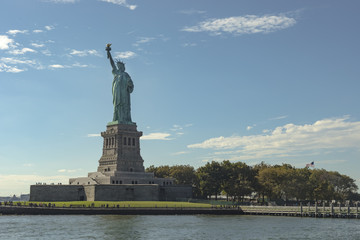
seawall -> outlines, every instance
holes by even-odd
[[[0,206],[0,215],[193,215],[197,214],[216,215],[239,215],[244,214],[240,208],[169,208],[103,208],[69,208],[47,207],[36,207]]]

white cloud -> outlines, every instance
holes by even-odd
[[[66,172],[67,173],[71,173],[79,171],[75,169],[59,169],[58,172],[62,173]]]
[[[198,45],[195,43],[185,43],[181,45],[184,47],[194,47]]]
[[[124,52],[116,52],[115,54],[115,58],[126,59],[132,58],[136,56],[136,53],[135,53],[131,51],[128,51]]]
[[[44,30],[37,29],[32,31],[34,32],[32,33],[42,33],[43,31]]]
[[[152,37],[140,37],[142,38],[138,38],[140,39],[138,40],[132,45],[138,47],[139,45],[147,43],[152,41],[156,39]]]
[[[79,67],[82,68],[87,67],[89,66],[85,64],[75,63],[71,65],[73,66],[71,67]]]
[[[150,133],[150,134],[142,136],[141,139],[142,140],[170,140],[172,139],[168,138],[171,134],[167,133]]]
[[[289,116],[286,115],[282,116],[271,118],[268,120],[279,120],[284,119],[288,117]]]
[[[32,65],[36,64],[36,62],[32,60],[24,60],[16,58],[5,57],[1,57],[3,58],[0,58],[0,61],[5,63],[14,64],[23,64]]]
[[[248,131],[252,129],[254,127],[252,126],[247,126],[246,130],[248,130]]]
[[[14,42],[14,40],[9,38],[8,36],[4,35],[0,35],[0,50],[5,50],[10,48]]]
[[[45,46],[44,44],[31,43],[32,46],[37,48],[41,48]]]
[[[187,10],[183,10],[179,11],[180,13],[188,15],[201,14],[203,14],[207,12],[205,11],[193,9],[189,9]]]
[[[22,58],[10,57],[4,57],[0,58],[0,63],[16,65],[26,65],[39,70],[44,68],[39,62],[35,60],[31,60]],[[19,71],[19,69],[16,71],[16,70],[12,72],[20,72]],[[25,70],[20,70],[20,71],[24,71]]]
[[[28,30],[9,30],[7,33],[7,34],[14,35],[14,36],[19,33],[22,33],[23,34],[28,32]]]
[[[45,49],[47,50],[42,50],[41,53],[47,56],[51,56],[52,55],[50,51],[51,50]]]
[[[183,126],[176,124],[174,124],[170,130],[176,133],[176,135],[180,136],[186,134],[183,132],[185,127],[186,128],[193,126],[191,125],[193,124],[187,124]]]
[[[58,64],[52,64],[54,65],[49,65],[50,68],[59,69],[67,67],[66,66]]]
[[[20,49],[16,49],[9,51],[10,54],[15,55],[22,55],[28,52],[36,52],[36,50],[29,48],[24,48]]]
[[[54,29],[56,27],[48,25],[44,27],[46,28],[45,29],[49,31]]]
[[[349,117],[347,116],[341,118],[319,120],[312,124],[299,125],[291,124],[287,124],[283,126],[277,127],[273,130],[263,135],[237,136],[212,138],[200,143],[188,145],[188,148],[197,148],[223,150],[234,150],[227,152],[217,152],[217,154],[235,154],[236,160],[247,159],[252,159],[266,157],[282,157],[310,154],[317,154],[323,151],[335,151],[343,149],[357,149],[360,145],[360,121],[354,122],[348,121]]]
[[[129,8],[130,10],[134,10],[138,7],[135,5],[131,5],[127,3],[127,0],[99,0],[101,1],[111,3],[122,6]]]
[[[90,55],[101,56],[97,51],[92,49],[93,50],[77,50],[73,49],[70,53],[70,55],[74,55],[79,56],[81,57]]]
[[[51,69],[57,69],[72,68],[76,67],[83,68],[87,67],[89,66],[85,64],[75,63],[71,65],[68,65],[54,64],[47,66]]]
[[[284,15],[273,16],[267,15],[262,16],[250,15],[242,16],[216,19],[211,19],[201,22],[194,26],[188,27],[184,27],[181,31],[194,32],[209,32],[215,35],[220,35],[223,33],[229,33],[237,35],[243,34],[266,33],[272,32],[283,29],[293,26],[296,22],[295,18],[291,18]]]
[[[4,63],[0,62],[0,72],[18,73],[24,71],[24,69],[20,69],[15,66],[9,66]]]
[[[100,134],[87,134],[87,137],[99,137],[102,135]]]
[[[179,151],[181,152],[176,152],[171,155],[176,155],[174,156],[178,155],[182,155],[190,153],[186,151]]]
[[[175,124],[174,124],[172,129],[170,130],[175,131],[179,131],[183,130],[183,127],[179,125]]]

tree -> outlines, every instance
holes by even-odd
[[[221,189],[223,178],[223,170],[220,163],[213,161],[210,163],[206,163],[206,165],[197,169],[196,174],[198,179],[197,186],[199,189],[203,197],[211,197],[213,194],[217,200],[217,196],[221,193]]]
[[[155,167],[152,165],[146,169],[146,172],[153,172],[155,177],[158,178],[166,178],[170,177],[170,167],[167,165],[156,167]]]
[[[328,171],[327,171],[323,169],[314,169],[311,174],[309,178],[309,181],[311,185],[311,190],[309,194],[309,199],[317,201],[318,200],[330,200],[337,199],[336,194],[335,196],[334,186],[331,182],[331,177]]]
[[[178,165],[170,167],[170,177],[175,178],[176,185],[177,184],[184,184],[188,185],[189,184],[194,185],[196,181],[196,176],[194,167],[193,167],[189,165]]]
[[[311,171],[307,168],[302,168],[298,169],[295,169],[294,174],[290,183],[293,187],[291,195],[298,201],[307,199],[310,194],[311,188],[311,186],[309,182],[309,178],[311,174]]]
[[[259,172],[264,169],[266,168],[270,168],[271,166],[267,164],[264,163],[266,162],[262,162],[259,164],[257,164],[252,168],[255,175],[254,182],[253,181],[253,186],[254,190],[258,193],[259,197],[262,197],[262,203],[264,203],[265,202],[266,190],[263,185],[259,182]]]
[[[283,199],[287,200],[294,197],[296,190],[291,183],[295,172],[295,169],[291,165],[287,164],[277,165],[270,167],[263,168],[259,170],[257,178],[264,194],[266,194],[271,201],[271,199],[276,200]]]
[[[222,183],[222,188],[226,194],[237,200],[243,199],[243,197],[252,193],[253,191],[253,184],[255,177],[255,173],[249,166],[244,163],[240,162],[234,163],[230,163],[229,161],[225,161],[222,163],[223,171],[223,175],[224,177]]]

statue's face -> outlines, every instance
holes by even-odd
[[[125,67],[122,63],[118,62],[117,65],[119,70],[121,71],[125,71]]]

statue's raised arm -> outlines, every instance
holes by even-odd
[[[110,63],[113,69],[113,71],[117,70],[116,66],[114,62],[110,52],[111,50],[111,45],[109,42],[106,46],[107,56],[108,59],[110,59]]]

